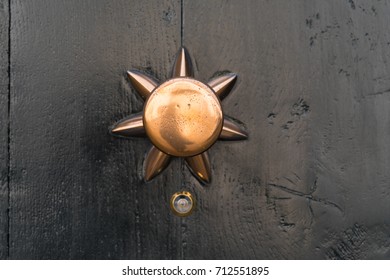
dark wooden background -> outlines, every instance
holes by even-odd
[[[0,0],[0,259],[341,259],[390,259],[390,0],[330,0],[192,1],[186,0],[142,1],[120,0],[110,1]],[[232,71],[240,74],[236,89],[222,102],[225,113],[242,121],[250,133],[249,141],[216,143],[210,151],[214,182],[203,188],[190,174],[181,160],[176,159],[161,176],[149,183],[142,180],[143,159],[150,145],[147,139],[121,140],[108,135],[108,127],[116,121],[142,109],[142,102],[126,80],[125,71],[133,67],[152,74],[162,80],[168,78],[175,54],[182,43],[188,48],[195,62],[196,77],[205,81],[220,71]],[[198,201],[198,209],[192,216],[183,219],[171,215],[168,204],[170,195],[182,189],[193,191]]]

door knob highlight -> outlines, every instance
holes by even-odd
[[[177,55],[172,72],[172,78],[160,84],[156,79],[136,70],[127,71],[131,84],[145,101],[143,112],[135,114],[116,123],[111,129],[111,133],[116,136],[131,137],[147,136],[151,141],[153,145],[146,158],[144,176],[147,182],[162,172],[169,164],[171,157],[181,157],[185,158],[187,166],[194,176],[202,183],[209,183],[211,179],[211,169],[207,151],[218,139],[225,140],[243,140],[247,138],[247,133],[236,122],[224,116],[221,104],[221,100],[229,94],[235,83],[238,76],[232,72],[218,77],[206,83],[194,79],[191,59],[186,49],[182,46]]]

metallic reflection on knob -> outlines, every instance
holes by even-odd
[[[171,197],[170,204],[171,209],[175,215],[182,217],[185,217],[190,215],[193,211],[195,207],[195,201],[193,197],[190,192],[184,191],[182,192],[178,192],[176,193]]]
[[[195,79],[190,56],[187,50],[182,46],[177,55],[173,68],[171,78],[164,82],[160,82],[147,74],[136,70],[131,70],[127,72],[129,80],[135,89],[143,99],[145,103],[143,112],[136,113],[116,123],[110,130],[113,135],[121,137],[148,137],[153,145],[150,149],[145,160],[144,177],[146,181],[150,181],[168,167],[171,157],[181,157],[185,159],[187,166],[193,175],[203,184],[211,183],[211,167],[208,155],[208,150],[217,140],[243,140],[247,139],[248,134],[240,124],[233,119],[226,116],[223,112],[221,102],[232,90],[237,80],[237,75],[233,73],[224,73],[207,82]]]

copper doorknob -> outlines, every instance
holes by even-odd
[[[216,78],[206,83],[196,80],[193,76],[193,71],[190,57],[186,49],[182,47],[177,55],[172,72],[172,78],[160,84],[154,78],[135,70],[129,71],[127,73],[131,83],[136,90],[145,101],[143,112],[135,114],[116,123],[111,129],[112,135],[129,137],[134,136],[147,136],[151,141],[153,145],[145,160],[145,180],[149,181],[160,173],[168,166],[171,157],[184,157],[190,170],[197,179],[204,183],[210,182],[211,178],[210,165],[206,151],[219,139],[226,140],[242,140],[247,138],[247,134],[238,124],[224,116],[221,104],[221,100],[232,90],[238,76],[232,72]]]

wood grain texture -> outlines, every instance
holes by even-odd
[[[175,160],[162,176],[150,183],[143,183],[142,164],[150,143],[145,139],[124,140],[109,136],[108,128],[117,121],[142,109],[143,102],[129,85],[125,71],[132,68],[147,72],[162,80],[168,78],[175,54],[180,45],[180,0],[152,1],[74,1],[46,0],[24,1],[14,0],[12,4],[12,64],[11,117],[12,123],[11,140],[11,180],[10,259],[160,259],[180,258],[182,254],[180,244],[180,221],[170,214],[168,201],[171,195],[180,185],[180,162]]]
[[[198,211],[183,222],[183,257],[187,259],[361,259],[390,259],[389,231],[390,227],[390,89],[390,31],[390,4],[386,1],[369,0],[245,1],[188,1],[184,0],[184,43],[196,61],[197,71],[195,76],[206,81],[218,72],[231,71],[240,74],[234,91],[222,102],[225,113],[245,123],[249,133],[249,140],[245,142],[220,142],[211,148],[210,155],[213,168],[213,183],[203,188],[184,170],[185,185],[194,191],[198,200]]]
[[[225,1],[183,1],[183,8],[180,0],[148,1],[63,1],[57,0],[11,1],[11,80],[8,75],[8,1],[0,1],[0,130],[0,258],[23,259],[377,259],[390,259],[390,188],[390,64],[389,3],[383,0]],[[237,85],[222,104],[226,114],[245,123],[250,140],[239,142],[219,142],[209,150],[213,177],[211,185],[202,186],[192,177],[182,161],[175,159],[161,175],[149,183],[144,182],[142,175],[144,157],[150,146],[146,139],[122,140],[108,135],[108,127],[117,121],[142,109],[143,102],[129,85],[125,71],[134,68],[152,74],[162,81],[169,77],[174,56],[182,40],[194,59],[195,77],[205,81],[226,71],[239,73]],[[196,195],[198,208],[192,216],[185,218],[174,217],[168,209],[171,193],[188,189]],[[8,117],[8,89],[11,83],[10,121]],[[184,19],[181,27],[181,7]],[[8,120],[11,124],[8,138]]]
[[[8,1],[4,0],[0,0],[0,259],[4,259],[8,257],[8,200],[9,196],[8,173],[8,164],[9,160],[8,153],[8,143],[9,145],[8,137],[9,119],[8,115],[9,97],[9,49],[9,8]]]

